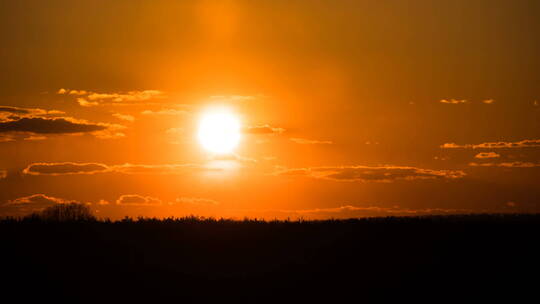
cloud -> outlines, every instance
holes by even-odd
[[[103,105],[116,105],[134,103],[156,99],[160,99],[168,97],[162,91],[156,90],[145,90],[139,91],[139,90],[124,92],[102,93],[94,92],[83,90],[77,90],[61,89],[56,93],[61,94],[65,94],[81,96],[84,97],[79,97],[75,100],[82,106],[87,107]]]
[[[214,171],[218,170],[195,164],[180,164],[158,165],[141,165],[133,164],[111,165],[111,166],[99,163],[85,163],[63,162],[61,163],[33,163],[27,166],[22,172],[28,175],[50,175],[54,176],[63,175],[78,175],[104,173],[139,174],[180,174],[189,172],[208,171]]]
[[[212,206],[219,205],[219,202],[214,200],[204,198],[184,197],[180,197],[175,200],[176,203],[205,206]]]
[[[148,110],[142,111],[141,114],[146,115],[170,115],[168,116],[183,115],[188,113],[188,112],[184,110],[172,109],[163,109],[156,111]]]
[[[52,205],[66,203],[75,202],[73,201],[69,201],[64,199],[52,197],[42,194],[35,194],[29,196],[23,197],[8,201],[7,205],[18,205],[22,206],[29,205]]]
[[[449,104],[460,104],[465,103],[468,101],[466,100],[460,100],[452,99],[446,100],[448,99],[444,99],[439,101],[442,103]]]
[[[540,167],[540,163],[525,162],[517,161],[515,162],[511,162],[491,163],[477,163],[473,162],[469,163],[469,166],[476,167],[497,167],[518,168],[527,168]]]
[[[0,112],[8,113],[13,114],[30,114],[32,109],[28,109],[15,107],[7,106],[0,106]]]
[[[63,112],[54,110],[32,109],[9,107],[2,107],[0,111],[0,142],[14,141],[19,139],[30,140],[43,140],[46,136],[59,135],[76,135],[88,133],[99,138],[115,138],[125,136],[121,131],[127,127],[118,124],[100,123],[92,123],[85,120],[76,119],[71,117],[46,117],[49,116],[62,114]],[[19,113],[19,114],[6,117],[1,119],[2,110],[5,113]]]
[[[251,126],[244,128],[244,133],[251,134],[272,134],[270,135],[276,134],[280,134],[286,131],[285,130],[285,129],[277,127],[271,127],[270,125],[266,124],[265,125]]]
[[[40,211],[48,207],[53,206],[58,204],[77,203],[77,201],[72,200],[68,200],[45,195],[46,194],[34,194],[32,195],[18,198],[13,200],[9,200],[7,203],[2,206],[5,214],[22,215],[34,212]]]
[[[280,209],[258,210],[242,210],[246,213],[254,215],[258,215],[262,214],[264,218],[298,218],[319,219],[342,218],[340,219],[351,218],[376,217],[393,216],[409,216],[432,215],[462,214],[479,213],[484,212],[484,210],[461,209],[447,208],[426,208],[420,209],[402,208],[398,206],[389,207],[369,206],[364,207],[351,205],[344,205],[337,207],[306,209]]]
[[[95,205],[103,206],[105,205],[109,205],[111,204],[107,201],[102,199],[95,203]]]
[[[69,93],[71,95],[85,95],[90,94],[87,91],[83,90],[70,90]]]
[[[57,94],[61,94],[78,95],[86,95],[90,94],[90,92],[85,90],[73,90],[61,88],[57,92]]]
[[[156,198],[148,196],[143,196],[136,194],[125,194],[127,195],[122,195],[117,199],[116,203],[117,205],[134,206],[152,206],[161,205],[162,201]]]
[[[447,149],[459,149],[457,148],[466,149],[485,149],[508,148],[519,148],[536,147],[540,147],[540,139],[526,139],[521,141],[513,142],[489,142],[477,144],[467,144],[461,145],[453,143],[446,143],[440,146],[440,148]]]
[[[37,212],[49,207],[61,204],[80,203],[75,200],[69,200],[46,195],[44,194],[34,194],[28,196],[22,197],[7,201],[6,203],[0,206],[0,211],[2,215],[19,216],[24,216],[34,212]]]
[[[135,120],[134,116],[126,114],[117,113],[113,113],[112,115],[117,118],[121,120],[132,122]]]
[[[58,110],[49,110],[37,108],[24,108],[8,106],[0,106],[0,122],[11,121],[16,120],[22,118],[47,117],[56,116],[61,115],[66,113]]]
[[[13,134],[4,134],[0,133],[0,143],[5,142],[11,142],[15,141],[20,138],[19,137]]]
[[[496,101],[493,99],[488,99],[481,101],[485,104],[492,104]]]
[[[337,181],[356,182],[354,181],[365,182],[392,182],[398,180],[438,179],[455,179],[464,177],[466,175],[463,171],[457,170],[438,170],[424,169],[412,167],[394,166],[381,166],[377,167],[361,166],[346,166],[342,167],[325,167],[299,168],[287,169],[278,171],[276,175],[287,176],[305,176],[313,178]]]
[[[39,136],[31,135],[31,136],[23,138],[23,140],[30,141],[34,141],[45,140],[48,138],[45,136]]]
[[[84,98],[77,98],[77,100],[76,100],[79,105],[84,107],[88,107],[97,106],[101,104],[98,102],[93,102],[89,101]]]
[[[103,173],[104,172],[111,171],[109,167],[103,164],[95,163],[79,163],[65,162],[63,163],[35,163],[31,164],[25,168],[22,172],[28,175],[51,175],[55,176],[60,175],[87,174]]]
[[[103,200],[93,203],[94,206],[112,206],[116,205],[125,206],[179,206],[181,205],[188,208],[213,207],[220,205],[219,202],[211,199],[194,197],[180,197],[171,202],[165,202],[160,199],[155,197],[136,194],[124,194],[119,197],[114,203],[110,203],[109,201]]]
[[[439,147],[445,149],[462,148],[469,148],[469,146],[472,148],[472,145],[462,145],[458,145],[454,143],[445,143]]]
[[[249,163],[253,163],[257,162],[257,160],[253,158],[242,156],[235,153],[231,153],[227,154],[223,154],[210,156],[211,161],[236,161]]]
[[[313,140],[301,138],[290,138],[290,140],[298,144],[310,145],[313,144],[333,144],[333,142],[331,141],[327,141]]]
[[[0,170],[0,179],[6,178],[7,176],[7,170]]]
[[[35,117],[37,118],[25,118],[4,122],[0,122],[0,133],[7,132],[29,132],[39,134],[58,134],[81,133],[86,133],[105,130],[106,126],[98,124],[93,124],[66,118],[58,118],[48,119]]]
[[[500,154],[493,152],[482,152],[475,155],[475,158],[483,159],[488,158],[496,158],[500,157]]]

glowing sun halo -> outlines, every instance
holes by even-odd
[[[240,140],[240,122],[234,114],[224,111],[217,112],[213,112],[203,115],[199,123],[198,136],[199,141],[204,148],[210,152],[218,154],[224,154],[232,152],[238,144]]]

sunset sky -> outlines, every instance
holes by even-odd
[[[23,215],[58,203],[77,202],[89,204],[99,217],[120,218],[126,216],[157,217],[195,215],[220,217],[299,218],[305,219],[490,212],[539,212],[540,189],[540,1],[472,0],[438,1],[265,1],[148,1],[0,0],[0,215]],[[229,154],[208,152],[198,136],[203,119],[213,112],[226,113],[240,124],[240,142]]]

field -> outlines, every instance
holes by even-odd
[[[469,299],[483,300],[505,296],[517,301],[518,297],[537,296],[539,261],[538,237],[540,215],[471,215],[353,219],[349,220],[303,221],[217,220],[191,217],[178,219],[125,219],[121,221],[94,221],[54,222],[31,219],[20,220],[8,219],[0,221],[2,296],[15,296],[21,299],[44,298],[74,302],[145,301],[208,302],[233,300],[237,302],[302,302],[327,299],[331,302],[343,302],[346,297],[354,297],[352,302],[369,302],[409,298],[434,301]]]

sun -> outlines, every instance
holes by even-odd
[[[207,113],[203,115],[199,123],[198,136],[199,141],[203,148],[210,152],[218,154],[224,154],[231,153],[237,146],[240,140],[241,135],[240,132],[240,122],[236,115],[226,110],[220,110]]]

